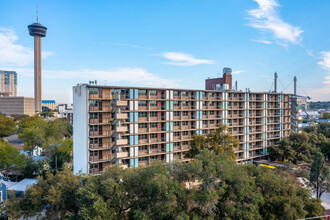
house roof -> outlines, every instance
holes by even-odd
[[[17,184],[14,184],[8,187],[8,190],[24,192],[33,185],[37,183],[38,181],[38,179],[32,179],[26,178],[21,181],[17,183],[17,182],[6,182],[9,183],[15,183]]]
[[[24,145],[12,145],[15,149],[20,150],[24,150]]]
[[[13,145],[21,145],[24,143],[19,139],[17,134],[15,134],[4,138],[4,141],[7,142],[8,142]]]
[[[300,113],[300,115],[305,116],[305,115],[314,116],[320,116],[321,114],[317,111],[308,111],[304,112],[304,111]]]
[[[5,181],[1,181],[8,187],[6,188],[9,188],[17,184],[18,182]]]

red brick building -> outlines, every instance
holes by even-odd
[[[227,89],[231,90],[232,88],[232,76],[231,72],[232,72],[231,68],[223,68],[223,76],[222,78],[218,78],[206,79],[205,82],[205,89],[208,90],[212,90]]]

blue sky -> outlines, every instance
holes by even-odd
[[[32,1],[0,0],[0,70],[16,70],[18,74],[18,94],[26,96],[33,96],[33,38],[28,35],[27,25],[36,21],[36,5],[39,5],[39,22],[48,28],[47,37],[42,39],[43,61],[43,99],[54,99],[59,102],[72,101],[72,86],[78,83],[85,83],[91,80],[98,80],[99,84],[116,85],[204,89],[204,80],[208,77],[217,77],[224,67],[231,67],[233,71],[233,81],[237,80],[239,89],[249,88],[253,91],[270,91],[274,72],[277,71],[279,76],[279,91],[293,92],[293,77],[298,76],[298,94],[311,96],[313,101],[322,100],[330,100],[330,30],[330,1],[290,0],[178,0],[100,1],[54,1],[46,0]]]

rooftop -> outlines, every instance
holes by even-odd
[[[257,92],[245,91],[239,90],[241,91],[231,90],[222,91],[220,90],[214,90],[192,89],[188,89],[170,88],[163,88],[145,87],[136,87],[126,86],[128,87],[122,86],[114,86],[100,85],[81,83],[83,84],[78,84],[75,86],[80,86],[84,85],[88,87],[101,88],[126,89],[147,89],[164,90],[168,90],[187,91],[194,91],[213,92],[219,92],[238,93],[245,93],[252,94],[250,93],[257,94],[277,94],[294,95],[290,93],[276,92],[278,93],[270,92]]]

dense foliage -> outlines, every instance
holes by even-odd
[[[314,157],[313,163],[311,164],[310,175],[310,181],[312,185],[315,190],[317,198],[320,198],[323,192],[325,192],[330,191],[330,169],[326,166],[325,161],[324,155],[322,153],[318,152]]]
[[[285,173],[251,165],[240,165],[231,160],[205,149],[190,163],[163,164],[156,161],[149,167],[134,169],[124,169],[115,165],[102,175],[89,177],[75,176],[67,168],[54,175],[50,174],[29,189],[22,200],[12,199],[8,201],[3,211],[10,217],[22,216],[26,217],[38,215],[45,211],[47,216],[62,218],[83,219],[225,219],[294,219],[315,216],[324,214],[324,210],[319,199],[312,199],[309,191],[299,186],[294,178]]]
[[[45,121],[43,117],[36,116],[21,119],[18,125],[18,135],[21,140],[25,142],[25,146],[31,150],[35,148],[35,146],[39,146],[43,148],[48,148],[52,145],[60,144],[66,137],[72,137],[72,126],[67,118],[63,118],[57,119],[53,121]]]
[[[202,150],[207,149],[211,150],[213,152],[218,155],[223,155],[223,154],[227,155],[230,159],[236,159],[235,150],[236,149],[238,149],[239,145],[239,141],[228,132],[228,128],[225,125],[221,124],[217,130],[213,131],[206,135],[194,135],[192,141],[190,150],[186,153],[186,156],[192,158],[199,154]]]
[[[330,109],[330,102],[328,101],[319,101],[315,102],[310,102],[309,105],[310,108],[313,109],[317,110],[318,109]]]
[[[13,119],[0,115],[0,138],[1,138],[12,135],[15,130],[16,125]]]
[[[24,168],[25,159],[25,155],[19,153],[21,152],[10,145],[10,144],[0,141],[0,170],[5,171],[5,173],[7,173],[11,170],[20,170]]]
[[[285,137],[282,141],[279,142],[279,146],[271,146],[268,150],[270,159],[275,160],[288,161],[296,164],[300,162],[304,162],[311,163],[315,154],[322,151],[325,154],[329,153],[329,146],[330,140],[321,132],[312,131],[309,133],[304,132],[300,133],[291,133],[289,137]]]

